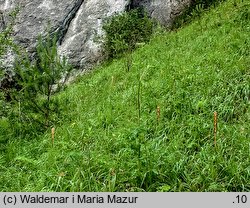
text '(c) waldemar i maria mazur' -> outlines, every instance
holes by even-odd
[[[21,203],[26,204],[42,203],[57,204],[78,203],[76,204],[89,203],[94,203],[92,204],[101,203],[126,203],[133,204],[137,203],[137,201],[139,197],[133,196],[118,196],[115,194],[109,195],[111,194],[106,195],[105,197],[103,196],[95,195],[97,196],[77,195],[72,195],[71,197],[67,196],[53,196],[37,195],[33,196],[28,194],[26,195],[20,195],[20,197]]]

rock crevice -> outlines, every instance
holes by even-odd
[[[58,41],[59,45],[61,45],[66,34],[68,30],[70,24],[75,17],[77,13],[82,5],[84,1],[85,0],[80,0],[76,1],[74,5],[67,15],[65,15],[65,17],[62,22],[61,26],[60,26],[56,29],[54,33],[57,33],[58,35]]]

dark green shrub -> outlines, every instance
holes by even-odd
[[[214,6],[218,3],[223,1],[225,0],[192,0],[191,2],[191,6],[195,6],[199,5],[203,7],[203,8],[207,8],[213,5]]]
[[[49,126],[59,112],[60,108],[59,103],[54,94],[58,91],[63,87],[68,76],[72,68],[66,61],[66,60],[59,57],[57,52],[56,37],[52,39],[48,36],[44,42],[40,36],[39,39],[37,49],[37,57],[35,63],[33,63],[27,58],[23,58],[16,62],[15,71],[16,74],[15,79],[19,86],[20,90],[16,90],[16,91],[13,95],[12,99],[16,101],[19,105],[19,116],[23,123],[32,122],[36,122],[40,124],[40,126],[45,127],[45,128]]]
[[[151,35],[153,31],[153,22],[146,14],[146,13],[140,10],[130,10],[132,11],[121,13],[123,14],[117,14],[107,19],[103,26],[103,30],[105,31],[104,45],[104,49],[106,53],[108,58],[112,58],[117,57],[124,54],[124,53],[129,52],[135,49],[137,43],[149,41]]]
[[[18,10],[16,8],[10,15],[10,21],[0,32],[0,123],[8,124],[12,123],[8,130],[6,129],[8,125],[3,125],[1,130],[3,138],[7,135],[6,131],[10,133],[10,137],[19,135],[26,131],[35,130],[43,130],[54,122],[61,111],[58,99],[54,96],[55,92],[61,90],[72,68],[66,61],[66,60],[59,57],[57,52],[56,35],[53,39],[48,36],[44,40],[40,36],[36,50],[36,58],[32,62],[30,59],[21,47],[17,45],[13,42],[11,37],[13,25]],[[4,65],[2,62],[8,50],[11,50],[15,56],[16,60],[10,74],[4,69]]]
[[[189,7],[179,16],[175,19],[173,25],[172,24],[172,29],[180,28],[182,26],[190,22],[195,18],[200,16],[204,10],[208,9],[212,6],[215,6],[221,2],[226,1],[224,0],[192,0]]]

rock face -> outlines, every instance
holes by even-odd
[[[104,1],[96,0],[87,0],[89,1],[84,1],[76,14],[75,18],[71,22],[67,30],[67,32],[63,38],[61,43],[59,47],[59,52],[69,58],[75,66],[83,66],[87,67],[92,65],[101,55],[99,44],[97,43],[96,38],[102,34],[102,23],[104,19],[113,14],[117,12],[121,12],[125,10],[126,6],[128,5],[128,1],[124,0],[108,0]]]
[[[45,35],[48,32],[53,33],[57,32],[59,34],[58,43],[58,50],[60,54],[66,56],[71,64],[78,68],[82,69],[91,66],[101,58],[100,45],[94,40],[98,35],[102,34],[102,23],[105,18],[115,13],[125,11],[129,9],[140,7],[144,7],[152,17],[156,18],[162,24],[166,26],[170,26],[173,18],[181,12],[185,6],[189,5],[191,0],[0,0],[0,30],[8,23],[7,13],[17,7],[20,9],[14,26],[14,38],[17,43],[22,45],[30,54],[34,53],[37,42],[37,38],[39,34]]]
[[[131,4],[131,8],[135,8],[140,7],[144,8],[149,14],[151,17],[157,20],[163,25],[166,27],[170,27],[172,25],[174,18],[181,14],[182,11],[188,6],[189,6],[192,0],[133,0]]]

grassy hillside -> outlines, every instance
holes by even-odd
[[[52,144],[50,130],[42,135],[31,134],[25,138],[10,138],[6,144],[1,144],[0,163],[0,191],[250,191],[250,42],[250,0],[231,0],[203,13],[201,18],[194,20],[191,24],[172,32],[157,32],[149,43],[136,50],[132,55],[132,65],[130,70],[126,71],[126,57],[104,65],[80,78],[59,95],[61,104],[64,110],[60,120],[55,126],[54,146]],[[2,128],[2,137],[12,137],[11,125]],[[216,139],[214,132],[214,112],[218,113]]]

